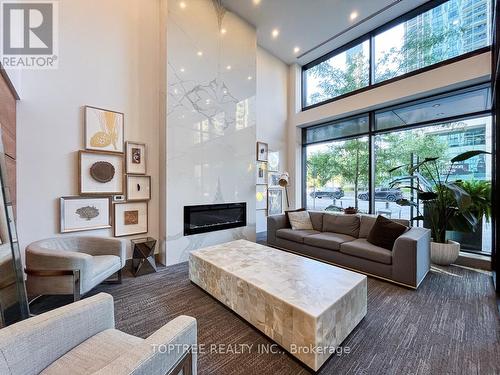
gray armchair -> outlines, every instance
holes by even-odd
[[[61,237],[43,240],[32,243],[26,249],[26,272],[27,276],[26,285],[28,294],[33,295],[62,294],[73,294],[75,302],[81,296],[117,272],[117,282],[121,284],[121,269],[125,266],[126,256],[125,243],[121,240],[108,238],[79,236],[81,237]]]
[[[109,294],[101,293],[96,295],[23,321],[0,330],[0,374],[11,375],[59,375],[74,374],[85,375],[89,374],[102,375],[162,375],[171,374],[196,375],[197,370],[196,351],[191,350],[197,342],[197,326],[194,317],[180,316],[169,322],[146,339],[135,337],[115,329],[113,299]]]

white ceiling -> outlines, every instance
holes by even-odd
[[[224,6],[247,21],[257,29],[257,43],[287,63],[294,63],[305,64],[389,21],[428,1],[426,0],[259,0],[222,0]],[[352,29],[332,40],[327,40],[357,24]],[[353,11],[358,12],[358,17],[354,21],[350,21],[350,16]],[[274,28],[279,30],[278,38],[272,38],[271,33]],[[293,53],[296,46],[300,48],[300,53]],[[381,12],[385,7],[389,8]]]

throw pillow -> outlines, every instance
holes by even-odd
[[[293,230],[312,230],[313,228],[311,220],[308,212],[306,211],[300,211],[296,212],[291,212],[288,214],[291,226]]]
[[[385,217],[379,215],[376,220],[367,238],[367,241],[374,245],[387,249],[392,251],[396,239],[406,232],[409,228],[403,225],[389,219]]]
[[[329,232],[348,235],[357,238],[359,233],[360,221],[359,216],[355,215],[333,214],[327,214],[325,213],[323,217],[323,228],[322,228],[324,232]]]
[[[286,222],[286,226],[288,227],[292,226],[290,224],[289,217],[289,213],[305,211],[307,210],[304,208],[298,208],[300,209],[292,210],[285,211]]]

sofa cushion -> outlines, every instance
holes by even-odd
[[[289,213],[305,211],[307,210],[304,208],[298,208],[300,209],[290,210],[285,211],[286,225],[286,227],[290,228],[291,226],[289,219]]]
[[[378,216],[368,215],[360,215],[360,223],[359,238],[367,238],[372,228],[376,221],[377,217]],[[409,220],[401,219],[390,219],[394,221],[407,227],[409,227]]]
[[[391,251],[397,238],[403,234],[409,229],[405,226],[382,216],[378,216],[375,223],[372,228],[367,238],[367,241],[374,245],[384,248]]]
[[[323,225],[322,229],[324,232],[328,232],[344,234],[354,237],[358,238],[359,233],[360,221],[359,216],[355,215],[333,214],[327,214],[325,213],[323,217]]]
[[[92,374],[98,371],[123,354],[127,351],[132,349],[137,345],[143,342],[143,339],[130,335],[114,329],[108,329],[97,334],[91,337],[65,354],[40,373],[42,375],[65,375],[69,374],[76,375]]]
[[[313,226],[313,229],[321,232],[322,231],[323,223],[323,217],[324,213],[322,212],[309,211],[310,218]]]
[[[317,234],[321,233],[319,231],[311,230],[295,230],[287,228],[283,229],[280,229],[276,231],[276,237],[301,243],[304,243],[304,237],[311,235]]]
[[[324,248],[332,250],[339,250],[342,243],[355,240],[356,238],[348,235],[337,233],[323,232],[323,233],[306,236],[304,239],[304,243],[312,246]]]
[[[288,217],[289,217],[290,224],[293,230],[313,230],[313,226],[308,212],[306,211],[300,211],[298,212],[293,212],[289,213]]]
[[[356,240],[349,242],[342,243],[340,246],[340,252],[346,254],[380,263],[387,264],[392,264],[392,251],[376,246],[370,243],[365,239],[356,239]]]

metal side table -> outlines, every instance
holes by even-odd
[[[154,238],[149,237],[136,239],[131,240],[133,252],[132,267],[133,274],[137,277],[143,275],[157,272],[157,268],[154,254],[157,241]]]

